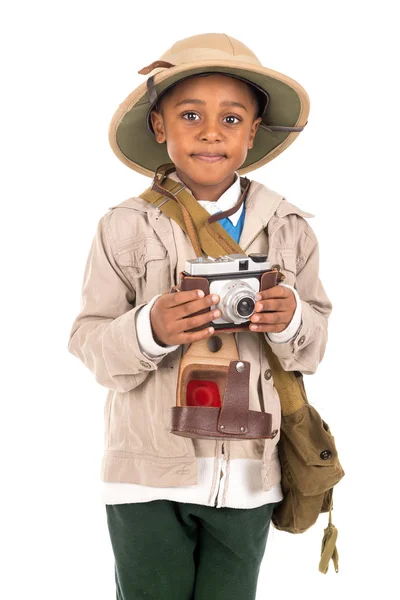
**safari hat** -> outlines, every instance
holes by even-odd
[[[241,175],[249,172],[265,164],[283,152],[296,138],[306,125],[310,106],[309,97],[301,85],[287,76],[263,66],[253,52],[241,42],[225,34],[217,33],[211,33],[192,36],[178,41],[157,60],[139,71],[139,74],[149,75],[148,79],[136,88],[121,104],[113,116],[109,129],[109,141],[114,152],[124,164],[142,174],[152,177],[159,165],[171,162],[167,152],[166,144],[157,143],[151,124],[150,113],[165,92],[179,82],[191,77],[213,73],[221,73],[244,80],[255,88],[264,100],[262,116],[254,141],[253,148],[249,150],[246,160],[238,171]]]

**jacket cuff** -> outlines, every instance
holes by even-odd
[[[150,313],[151,309],[155,302],[161,295],[161,293],[153,298],[145,305],[141,307],[136,316],[136,326],[138,343],[142,353],[146,355],[149,359],[163,357],[167,354],[177,349],[180,345],[168,346],[161,346],[155,342],[152,332]]]
[[[267,332],[265,335],[268,343],[276,356],[285,359],[292,359],[296,357],[296,353],[301,350],[311,342],[315,331],[315,317],[311,308],[306,301],[300,300],[302,311],[302,318],[300,327],[292,338],[288,341],[284,343],[277,343],[269,339]]]
[[[270,341],[281,344],[290,341],[294,337],[298,330],[301,324],[302,320],[302,307],[300,298],[298,293],[296,289],[290,285],[282,283],[278,284],[292,290],[295,296],[296,302],[296,308],[294,313],[292,319],[286,328],[281,332],[266,332],[266,336],[268,337]]]

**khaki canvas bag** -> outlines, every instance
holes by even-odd
[[[338,531],[332,522],[333,488],[345,475],[339,461],[334,439],[329,427],[307,400],[303,375],[300,371],[285,371],[264,337],[264,347],[281,404],[281,433],[278,445],[278,451],[282,469],[281,485],[284,497],[274,510],[272,517],[273,525],[278,529],[291,533],[303,533],[315,523],[320,513],[329,512],[329,522],[324,531],[319,568],[320,573],[327,573],[330,559],[334,564],[334,568],[338,573],[338,554],[336,546]],[[211,216],[180,183],[168,178],[168,173],[173,171],[175,166],[167,164],[158,168],[151,186],[139,196],[162,210],[168,217],[174,219],[189,236],[197,256],[203,256],[203,252],[214,257],[229,253],[245,253],[217,221],[225,216],[228,211]],[[241,177],[242,194],[236,208],[243,202],[250,183],[248,179]]]

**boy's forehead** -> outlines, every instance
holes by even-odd
[[[196,90],[196,93],[207,92],[211,89],[215,92],[216,90],[229,91],[230,94],[235,92],[242,95],[246,94],[251,101],[251,94],[247,84],[246,83],[228,75],[218,73],[214,74],[201,75],[193,76],[177,83],[169,91],[169,95],[177,96]]]

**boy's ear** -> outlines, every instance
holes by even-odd
[[[157,143],[162,143],[166,141],[164,123],[164,121],[161,113],[153,110],[150,115],[152,125],[155,135]]]
[[[249,138],[248,145],[248,149],[251,149],[253,146],[254,139],[259,125],[262,120],[262,117],[257,117],[259,118],[255,119],[252,125]]]

